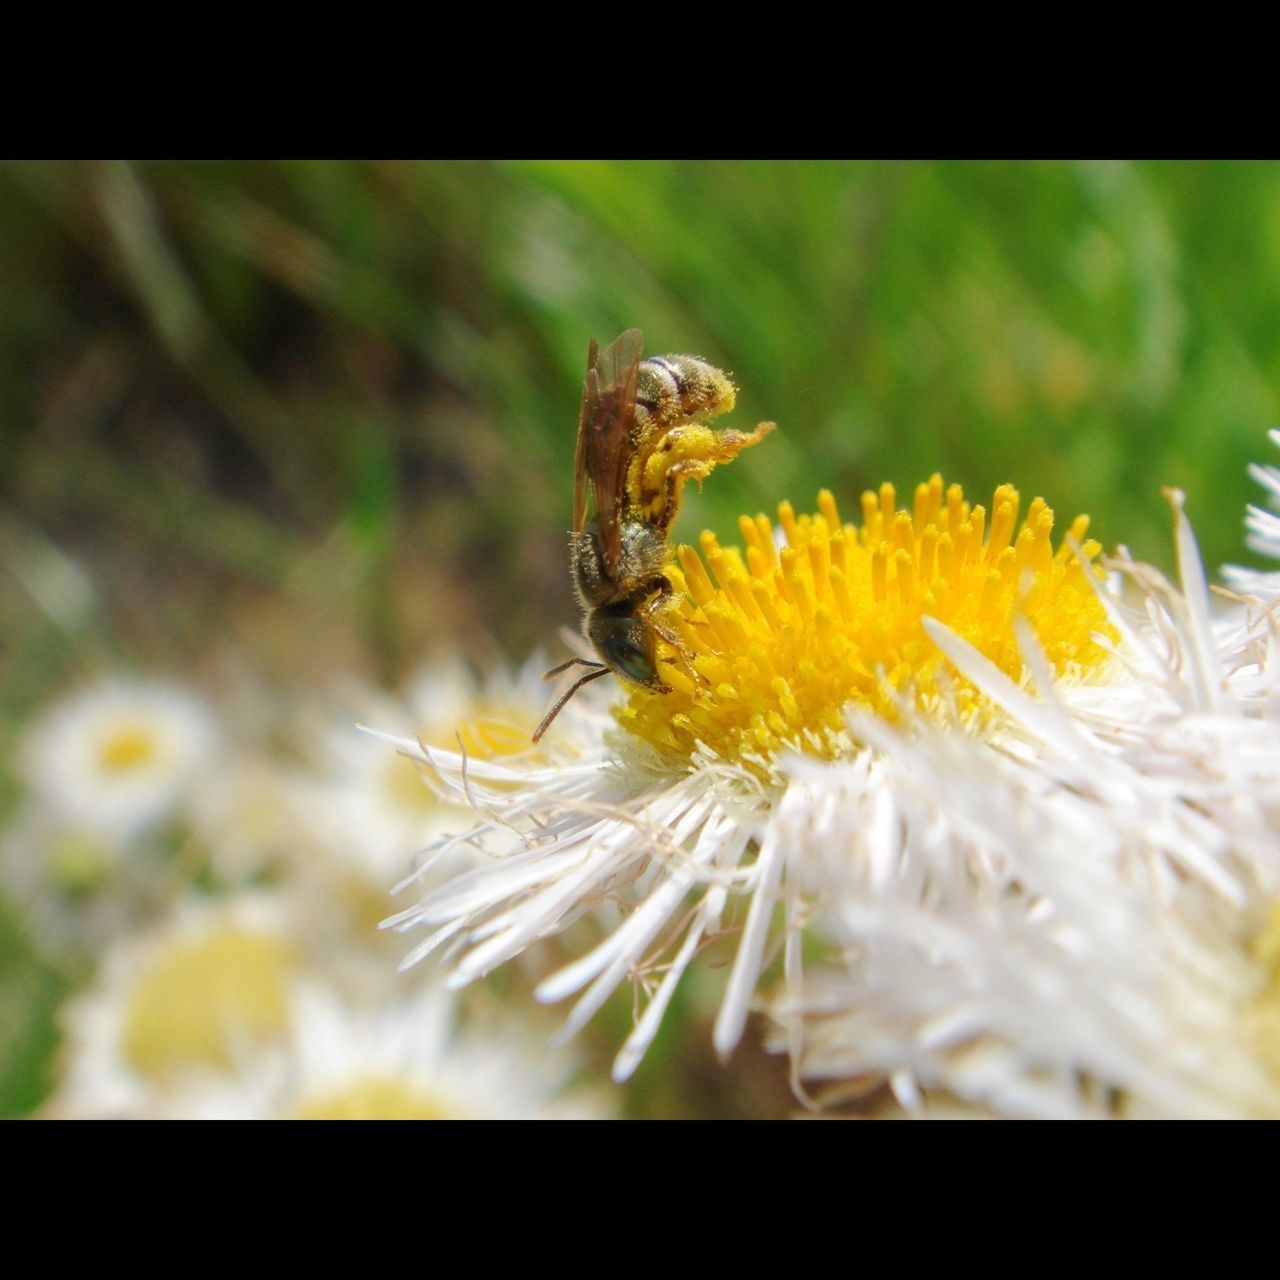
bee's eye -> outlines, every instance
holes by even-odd
[[[652,684],[657,677],[652,661],[648,655],[625,635],[615,633],[609,637],[606,643],[607,656],[611,667],[640,684]]]

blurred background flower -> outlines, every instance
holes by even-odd
[[[938,470],[980,494],[1009,481],[1064,513],[1089,512],[1093,536],[1173,572],[1162,484],[1186,489],[1205,563],[1253,566],[1240,525],[1280,392],[1280,167],[1265,164],[8,163],[0,171],[0,711],[0,1115],[67,1105],[88,1000],[105,999],[127,952],[182,920],[268,890],[298,956],[330,956],[340,974],[300,978],[329,1012],[308,1024],[363,1026],[372,1046],[433,971],[395,976],[402,941],[370,929],[418,849],[471,823],[404,760],[347,729],[358,720],[491,761],[524,757],[523,729],[545,710],[530,654],[564,655],[557,628],[578,623],[566,560],[575,419],[588,341],[640,326],[649,352],[692,351],[733,372],[741,391],[734,424],[776,419],[780,429],[688,498],[676,536],[689,542],[704,525],[732,542],[736,516],[831,488],[845,507],[886,478],[903,491]],[[784,1115],[794,1109],[785,1061],[765,1054],[755,1024],[727,1069],[715,1062],[708,1033],[726,974],[704,964],[679,986],[644,1063],[626,1088],[604,1084],[604,1108],[632,1115]],[[451,1013],[450,1054],[476,1046],[549,975],[583,951],[571,928],[480,983]],[[580,1035],[562,1085],[603,1083],[634,1014],[625,988]],[[253,1047],[277,1063],[306,1057],[293,1022],[275,1043]],[[547,750],[570,752],[581,712],[569,706]],[[236,1049],[219,1069],[234,1074],[251,1051]]]

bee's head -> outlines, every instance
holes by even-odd
[[[639,617],[623,615],[611,615],[601,610],[591,615],[588,624],[589,638],[600,656],[615,673],[633,682],[661,692],[668,690],[657,675],[655,633]]]

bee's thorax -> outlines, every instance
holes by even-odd
[[[613,606],[629,606],[634,599],[638,604],[656,591],[672,552],[661,533],[640,522],[624,521],[620,527],[620,554],[615,573],[611,576],[605,563],[597,522],[592,519],[579,533],[572,535],[570,549],[574,585],[584,611]]]

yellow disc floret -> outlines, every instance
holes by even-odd
[[[830,758],[852,747],[843,712],[851,703],[892,719],[904,695],[926,711],[950,711],[972,721],[983,713],[982,697],[948,663],[921,626],[925,615],[941,620],[1016,681],[1025,666],[1014,632],[1014,618],[1026,617],[1057,674],[1081,677],[1099,669],[1109,656],[1094,634],[1112,636],[1102,605],[1068,542],[1052,546],[1053,511],[1036,497],[1019,527],[1019,494],[1009,484],[996,489],[991,511],[967,503],[958,484],[946,489],[937,474],[917,488],[912,511],[897,509],[893,485],[862,495],[862,524],[843,524],[831,493],[820,493],[818,514],[797,516],[788,502],[777,513],[786,545],[776,546],[774,525],[763,515],[739,520],[745,549],[721,547],[712,533],[702,534],[702,555],[683,545],[670,573],[677,600],[662,616],[663,628],[679,638],[683,651],[665,646],[661,676],[672,692],[663,695],[636,687],[616,713],[622,724],[666,753],[688,758],[700,744],[725,759],[765,767],[782,750],[795,749]],[[1085,560],[1098,556],[1100,546],[1084,539],[1089,519],[1080,515],[1069,529]]]

